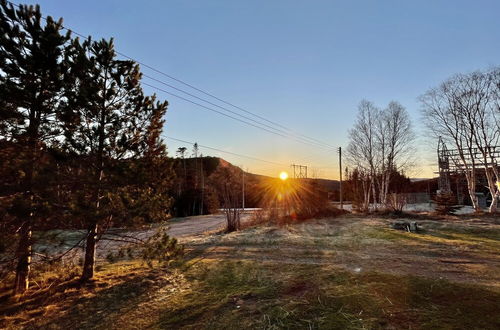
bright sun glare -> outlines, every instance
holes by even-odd
[[[284,171],[282,172],[281,172],[279,176],[281,180],[286,180],[288,177],[288,173]]]

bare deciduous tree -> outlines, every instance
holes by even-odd
[[[484,167],[489,191],[492,197],[492,201],[489,207],[490,212],[496,212],[498,199],[497,197],[499,193],[496,184],[499,179],[498,168],[494,154],[494,147],[499,145],[500,135],[500,131],[498,128],[495,116],[496,104],[495,100],[496,94],[495,87],[495,75],[491,73],[483,74],[479,73],[470,76],[466,83],[467,91],[473,100],[472,115],[468,122],[469,128],[473,134],[474,138],[474,142],[479,152],[480,162]]]
[[[212,176],[211,179],[213,186],[216,187],[220,200],[222,208],[226,216],[227,223],[226,227],[226,231],[229,232],[235,231],[240,229],[240,216],[242,211],[241,206],[241,194],[242,188],[240,178],[240,173],[235,172],[232,169],[225,166],[220,166]]]
[[[473,206],[476,211],[480,209],[476,193],[476,178],[478,174],[478,167],[484,168],[484,173],[488,183],[488,188],[492,196],[492,202],[488,211],[495,212],[498,198],[498,188],[495,181],[499,181],[498,172],[498,166],[494,154],[494,147],[499,144],[500,132],[498,123],[499,87],[500,86],[498,69],[486,72],[477,72],[455,75],[436,88],[431,89],[420,98],[423,108],[423,116],[427,126],[436,138],[440,137],[448,144],[452,145],[459,159],[454,165],[463,171],[467,181],[469,195]]]
[[[360,171],[360,173],[368,174],[369,179],[369,183],[364,192],[364,201],[363,205],[366,211],[370,202],[371,192],[375,197],[375,188],[376,158],[376,132],[377,120],[380,116],[380,110],[373,105],[370,101],[362,100],[358,108],[358,115],[354,126],[349,132],[350,141],[347,150],[347,161]]]
[[[386,204],[389,191],[389,185],[392,173],[395,171],[403,171],[409,167],[413,162],[413,144],[415,136],[413,132],[410,118],[405,108],[397,102],[389,102],[388,107],[382,112],[377,124],[377,142],[380,167],[379,197],[382,204]]]
[[[412,162],[414,136],[409,115],[404,107],[396,102],[391,102],[384,111],[379,109],[370,102],[364,100],[359,105],[357,121],[349,133],[350,140],[347,150],[348,162],[360,171],[367,180],[363,180],[364,196],[363,206],[366,210],[372,197],[377,208],[377,202],[386,205],[391,176],[394,172],[406,169]]]

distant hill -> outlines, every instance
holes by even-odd
[[[217,170],[218,166],[230,168],[233,172],[243,171],[239,167],[234,165],[222,158],[207,156],[203,156],[203,162],[204,172],[206,173],[207,177]],[[304,180],[310,183],[315,183],[324,190],[328,192],[338,191],[340,186],[339,180],[334,180],[315,178],[308,178],[306,179],[297,179],[300,180]],[[273,179],[277,179],[272,177],[248,172],[245,172],[245,179],[251,182],[258,183],[266,180]],[[185,158],[184,160],[187,168],[189,169],[194,167],[196,162],[199,164],[195,166],[200,166],[199,163],[201,158],[200,157],[196,158]],[[182,160],[178,158],[179,162],[178,165],[182,166]],[[294,180],[292,177],[290,180]]]

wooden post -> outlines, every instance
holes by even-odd
[[[343,208],[343,199],[342,182],[342,152],[341,147],[338,148],[339,156],[339,163],[340,179],[339,196],[340,202],[340,206],[342,210]]]

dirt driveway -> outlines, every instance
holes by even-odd
[[[86,230],[53,230],[39,235],[37,242],[34,247],[35,257],[35,261],[42,255],[47,255],[56,256],[64,254],[64,260],[77,260],[83,256],[83,246]],[[188,243],[193,239],[202,235],[224,229],[226,221],[225,215],[221,212],[220,214],[196,216],[170,219],[167,223],[169,236],[177,238],[182,243]],[[117,228],[110,228],[97,244],[96,252],[97,258],[103,260],[112,253],[116,253],[123,247],[131,243],[144,241],[156,233],[159,228],[159,225],[153,225],[150,229],[128,230]],[[241,221],[245,222],[253,215],[250,209],[241,215]],[[60,241],[60,244],[54,244],[54,240]],[[69,248],[73,248],[69,253],[67,253]]]
[[[208,232],[217,231],[215,230],[223,229],[225,225],[226,219],[224,214],[216,214],[214,215],[208,215],[196,216],[181,218],[174,218],[168,222],[169,229],[168,231],[171,236],[179,238],[189,236],[199,235]],[[242,221],[246,221],[250,216],[251,213],[247,212],[242,215]]]

